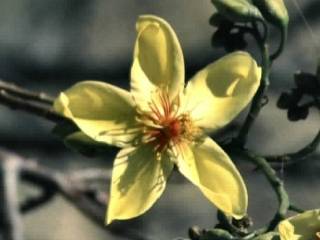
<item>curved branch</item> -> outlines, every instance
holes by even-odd
[[[291,153],[284,154],[280,155],[274,155],[266,156],[265,158],[268,162],[273,163],[283,164],[290,165],[295,163],[308,157],[316,151],[320,144],[320,129],[317,134],[311,142],[307,145],[298,151]]]
[[[259,156],[247,150],[241,150],[239,149],[235,151],[241,156],[243,156],[252,161],[258,168],[262,170],[268,181],[275,192],[279,203],[278,209],[272,220],[270,222],[268,226],[262,231],[265,232],[270,231],[274,229],[280,221],[284,219],[288,211],[290,206],[289,197],[285,189],[282,181],[277,177],[276,173],[272,167],[270,165],[265,158]]]
[[[40,207],[48,202],[53,199],[53,198],[56,194],[56,190],[55,189],[47,188],[41,188],[42,191],[40,195],[35,197],[31,197],[24,201],[20,206],[20,211],[23,215],[24,214],[28,213]]]
[[[268,36],[268,28],[265,24],[263,24],[265,32],[266,32],[263,37],[261,35],[255,23],[254,25],[253,34],[259,46],[261,52],[262,60],[262,71],[261,82],[256,94],[253,99],[249,112],[245,121],[241,128],[237,137],[235,140],[235,143],[240,146],[244,146],[247,140],[248,135],[251,128],[259,114],[261,109],[264,105],[263,103],[265,94],[269,86],[269,76],[270,68],[269,49],[266,40]]]

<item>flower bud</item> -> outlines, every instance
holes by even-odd
[[[253,4],[258,7],[262,14],[265,19],[275,26],[286,30],[288,25],[289,20],[289,16],[285,5],[283,1],[284,0],[252,0]]]
[[[233,23],[231,22],[222,15],[217,12],[216,12],[210,17],[209,22],[209,24],[213,26],[214,27],[218,27],[227,25],[228,26],[232,27],[233,25]]]
[[[258,8],[257,8],[246,0],[212,0],[213,5],[215,6],[219,13],[225,17],[229,20],[233,22],[248,22],[256,20],[263,20],[262,14],[260,12]]]
[[[241,32],[231,32],[231,29],[228,29],[224,27],[219,27],[217,31],[213,34],[211,41],[211,45],[218,48],[220,47],[224,47],[227,52],[232,52],[236,50],[242,50],[246,48],[247,47],[247,43],[244,38],[244,34]]]

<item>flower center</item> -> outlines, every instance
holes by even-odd
[[[169,94],[164,91],[158,91],[153,94],[152,99],[148,104],[148,110],[137,109],[138,115],[137,120],[142,124],[144,129],[142,139],[142,143],[151,143],[154,147],[155,151],[159,157],[165,151],[175,146],[179,146],[180,143],[185,142],[192,142],[203,133],[201,131],[198,127],[196,127],[188,112],[184,112],[181,108],[180,97],[170,100]]]

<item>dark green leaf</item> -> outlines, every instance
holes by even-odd
[[[318,81],[316,76],[312,74],[308,73],[301,72],[297,72],[294,76],[295,83],[298,88],[305,94],[313,95],[317,95],[320,94],[320,85]]]

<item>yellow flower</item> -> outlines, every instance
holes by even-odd
[[[175,32],[167,22],[156,16],[146,15],[139,18],[136,26],[137,35],[131,72],[131,92],[102,82],[94,81],[81,82],[61,94],[55,103],[56,111],[72,119],[83,132],[94,140],[123,148],[116,157],[113,170],[110,199],[106,220],[107,224],[116,219],[128,219],[141,215],[151,207],[164,191],[167,179],[175,164],[181,173],[197,186],[210,201],[227,214],[237,218],[244,217],[247,209],[247,191],[241,176],[232,162],[224,151],[211,139],[206,134],[225,126],[249,103],[258,88],[261,72],[255,61],[246,52],[236,52],[226,56],[197,73],[188,83],[184,90],[184,79],[185,75],[183,54]]]
[[[307,211],[303,213],[289,218],[279,223],[278,229],[280,236],[281,240],[316,240],[320,239],[320,209]]]

